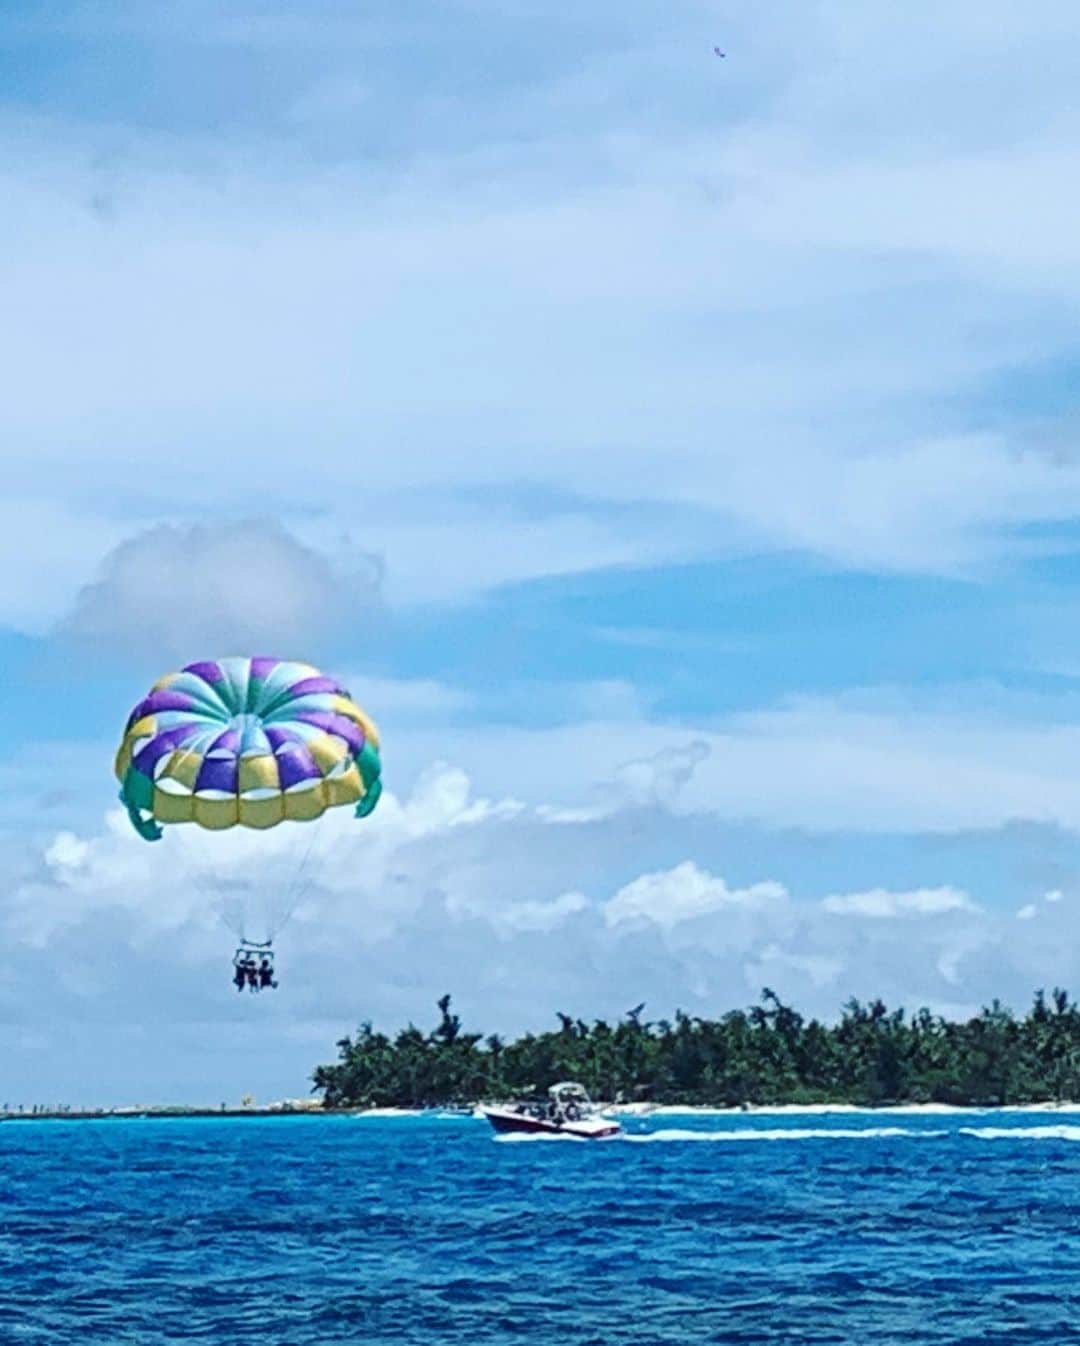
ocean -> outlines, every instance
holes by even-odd
[[[495,1138],[485,1122],[458,1116],[8,1122],[0,1125],[0,1341],[5,1346],[105,1346],[200,1341],[296,1346],[372,1343],[580,1346],[670,1346],[683,1343],[801,1343],[1056,1346],[1080,1337],[1080,1114],[1004,1112],[674,1116],[627,1119],[628,1137],[607,1141]]]

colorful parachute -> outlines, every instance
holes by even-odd
[[[121,799],[137,832],[146,840],[160,839],[163,825],[191,822],[216,831],[233,827],[270,828],[281,822],[314,820],[333,806],[354,804],[357,818],[372,812],[381,793],[379,743],[376,727],[339,684],[309,665],[262,657],[237,657],[194,663],[159,680],[130,715],[115,763]]]

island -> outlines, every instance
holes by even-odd
[[[1065,990],[1038,991],[1024,1018],[995,1000],[968,1020],[951,1020],[922,1007],[912,1014],[879,1001],[848,1000],[834,1023],[806,1017],[766,987],[759,1004],[712,1019],[677,1012],[672,1019],[646,1020],[642,1004],[613,1023],[557,1014],[558,1028],[511,1039],[464,1030],[447,994],[438,1001],[439,1020],[429,1032],[410,1024],[391,1037],[367,1023],[337,1043],[338,1061],[314,1069],[313,1089],[325,1110],[470,1106],[478,1101],[540,1094],[559,1079],[579,1080],[593,1097],[615,1103],[728,1107],[845,1104],[866,1107],[909,1104],[997,1107],[1080,1100],[1080,1011]]]

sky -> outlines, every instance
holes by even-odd
[[[553,1026],[555,1011],[613,1019],[644,999],[647,1017],[724,1013],[771,988],[806,1011],[832,1018],[851,995],[964,1016],[995,997],[1023,1009],[1038,986],[1080,988],[1080,453],[1080,191],[1074,174],[1080,10],[1063,0],[869,6],[850,0],[780,0],[763,7],[691,0],[558,4],[551,0],[233,0],[74,0],[62,5],[7,0],[0,31],[0,1103],[209,1102],[301,1096],[343,1032],[431,1021],[444,991],[476,1029],[507,1033]],[[192,660],[250,651],[308,660],[339,674],[381,727],[386,795],[371,820],[328,817],[310,846],[300,829],[213,839],[176,830],[154,847],[134,836],[118,809],[111,761],[129,710],[158,675]],[[301,874],[294,914],[277,939],[281,986],[273,996],[235,995],[221,892],[273,900]]]

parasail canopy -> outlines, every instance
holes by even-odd
[[[381,793],[379,743],[376,727],[340,684],[310,665],[264,657],[234,657],[193,663],[160,679],[130,714],[114,767],[132,824],[145,840],[160,839],[163,826],[189,822],[214,831],[233,827],[270,828],[283,821],[313,821],[331,807],[353,804],[357,818],[372,812]]]

